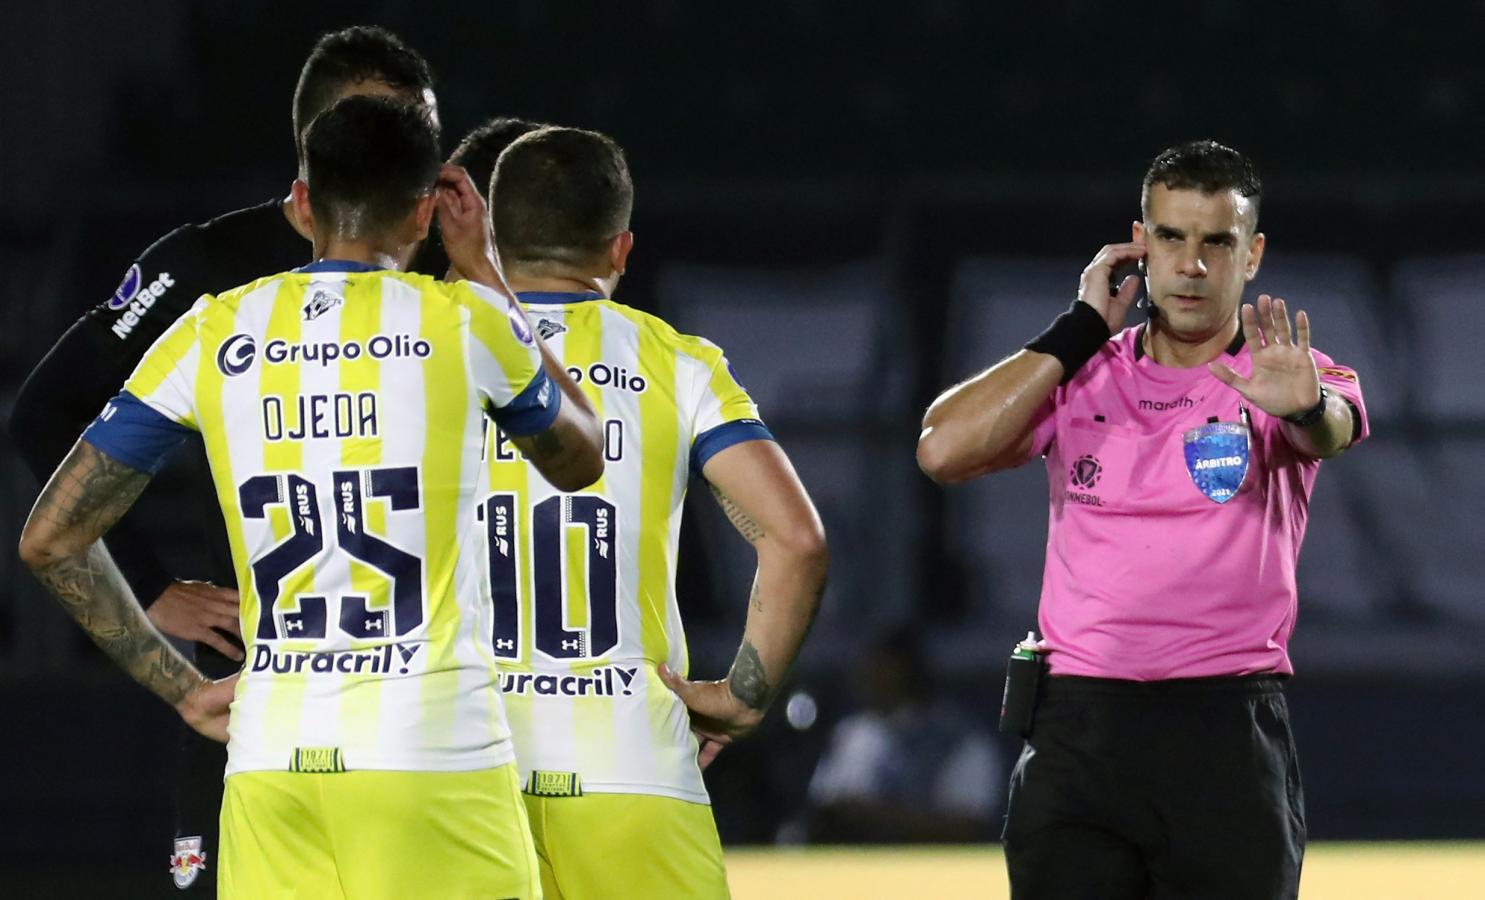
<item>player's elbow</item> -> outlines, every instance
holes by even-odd
[[[822,524],[817,515],[811,515],[790,523],[788,527],[769,534],[770,541],[787,556],[792,567],[822,582],[828,569],[829,557],[827,538]]]
[[[53,530],[43,527],[33,515],[27,522],[23,529],[18,548],[19,555],[23,563],[34,572],[46,567],[65,554],[65,548]]]

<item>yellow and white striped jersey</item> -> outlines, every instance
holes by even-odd
[[[561,394],[544,374],[534,338],[510,302],[482,287],[332,260],[202,299],[149,349],[122,392],[85,435],[99,449],[135,467],[151,469],[162,452],[147,434],[190,428],[202,432],[238,575],[246,661],[230,716],[229,773],[253,770],[466,770],[508,764],[512,754],[491,643],[492,610],[476,513],[485,480],[482,458],[487,413],[513,434],[531,434],[547,428],[556,416]]]
[[[505,435],[492,428],[487,449],[490,492],[479,509],[495,609],[491,642],[502,671],[501,683],[526,791],[533,794],[645,793],[707,803],[685,707],[655,674],[662,661],[679,673],[687,672],[687,650],[673,582],[683,501],[689,480],[715,452],[742,440],[771,439],[750,397],[734,378],[719,347],[703,339],[679,334],[662,320],[594,294],[524,293],[518,295],[536,329],[597,409],[605,435],[605,475],[579,494],[560,494],[520,457]]]

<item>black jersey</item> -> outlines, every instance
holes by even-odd
[[[116,292],[76,321],[29,375],[18,397],[11,421],[12,434],[29,467],[43,480],[49,478],[95,415],[120,389],[148,347],[204,294],[213,294],[311,261],[311,246],[288,222],[279,199],[220,216],[206,223],[179,227],[152,244],[129,268]],[[149,605],[173,580],[206,580],[222,586],[235,586],[235,577],[225,531],[199,438],[194,438],[165,465],[133,507],[105,539],[113,555],[142,604]],[[212,675],[229,674],[237,665],[221,659],[230,666]]]

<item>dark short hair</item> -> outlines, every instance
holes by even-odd
[[[425,108],[381,97],[353,96],[340,100],[313,120],[305,134],[306,171],[311,209],[317,221],[346,236],[374,234],[399,225],[413,209],[419,197],[433,188],[440,168],[438,140]]]
[[[591,263],[615,236],[628,229],[633,200],[633,186],[622,149],[610,138],[594,131],[548,126],[516,139],[499,158],[490,190],[490,209],[501,260],[516,263],[553,262],[575,264]]]
[[[466,169],[475,185],[482,194],[488,194],[496,164],[502,152],[513,142],[526,134],[541,128],[541,124],[510,117],[493,117],[469,132],[454,150],[449,161]]]
[[[1145,175],[1142,186],[1142,205],[1147,204],[1150,188],[1158,183],[1172,190],[1198,190],[1205,194],[1233,191],[1252,201],[1255,229],[1262,190],[1261,182],[1253,162],[1239,151],[1212,140],[1200,140],[1186,142],[1167,149],[1154,158]]]
[[[303,135],[310,123],[334,102],[347,86],[364,81],[377,81],[420,98],[423,91],[432,88],[433,78],[426,60],[391,32],[376,26],[354,26],[325,34],[318,40],[303,66],[293,99],[293,124],[297,150],[301,164],[304,160]]]

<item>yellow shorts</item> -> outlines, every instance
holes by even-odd
[[[422,898],[449,900],[460,898],[541,900],[536,858],[514,764],[497,768],[458,772],[355,771],[335,773],[245,772],[226,779],[222,808],[218,889],[220,897],[240,900]]]
[[[524,796],[539,859],[542,887],[547,900],[723,900],[730,897],[717,829],[709,806],[661,796],[636,794],[586,794],[574,797]]]

